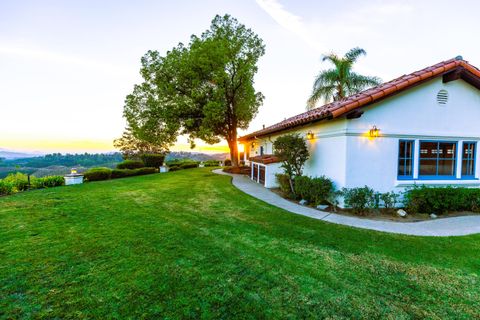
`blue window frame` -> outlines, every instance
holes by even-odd
[[[398,171],[397,173],[398,179],[413,179],[413,164],[414,144],[414,140],[399,140],[398,167]]]
[[[476,142],[464,142],[463,144],[462,155],[462,173],[461,171],[462,178],[474,178],[475,174],[476,151]]]
[[[457,142],[445,141],[420,141],[419,177],[421,179],[456,179]]]

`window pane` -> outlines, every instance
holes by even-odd
[[[440,143],[438,152],[439,158],[447,158],[451,159],[456,157],[456,144],[454,143]]]
[[[405,157],[408,158],[412,158],[413,150],[413,141],[410,141],[406,142],[406,147],[405,154],[406,152]]]
[[[410,159],[406,159],[408,160],[405,160],[405,175],[410,176],[414,175],[413,174],[412,167],[413,164],[411,160]]]
[[[404,176],[405,174],[405,168],[404,163],[405,165],[405,160],[401,159],[399,159],[398,162],[398,176]]]
[[[444,160],[440,159],[438,163],[438,175],[443,176],[454,176],[455,174],[455,160]]]
[[[400,141],[399,144],[399,158],[403,158],[406,157],[405,152],[405,146],[406,142],[404,141]]]
[[[420,158],[437,158],[437,149],[438,143],[434,142],[421,142],[420,147]]]
[[[473,176],[474,174],[475,152],[475,143],[465,143],[463,144],[462,157],[462,175],[465,176]]]
[[[436,175],[436,167],[437,161],[436,159],[432,160],[428,160],[422,159],[424,160],[420,160],[420,166],[419,175]]]

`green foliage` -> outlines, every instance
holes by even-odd
[[[334,189],[333,182],[329,179],[324,176],[312,178],[305,176],[296,176],[294,180],[294,187],[295,193],[298,199],[302,199],[306,200],[310,203],[316,205],[322,204],[329,203],[328,200],[331,199]]]
[[[133,132],[131,127],[128,126],[124,131],[121,138],[114,140],[114,147],[120,150],[124,159],[137,159],[146,154],[163,154],[168,151],[168,143],[165,143],[165,141],[157,140],[153,142],[141,139],[135,136]]]
[[[134,176],[137,169],[113,169],[111,173],[111,179],[114,179],[127,177]]]
[[[83,173],[84,175],[84,179],[87,181],[96,181],[107,180],[111,178],[112,173],[112,169],[106,168],[92,168]]]
[[[346,206],[353,209],[354,213],[359,214],[365,214],[370,210],[378,206],[378,202],[375,201],[375,194],[374,190],[366,186],[365,187],[351,188],[343,188],[342,193],[344,200]]]
[[[0,196],[8,195],[12,194],[16,192],[16,189],[13,183],[8,181],[0,180]]]
[[[198,161],[190,159],[173,159],[165,162],[166,165],[171,168],[173,166],[180,166],[178,167],[185,165],[189,166],[193,165],[198,166],[200,163],[200,161]]]
[[[145,167],[149,167],[158,168],[163,165],[165,157],[165,155],[163,154],[142,154],[140,157],[143,162],[144,166]]]
[[[135,86],[133,92],[126,97],[124,114],[135,138],[154,144],[172,145],[180,134],[187,134],[192,147],[196,138],[209,143],[217,143],[223,138],[228,142],[232,159],[237,159],[237,129],[247,129],[250,122],[258,112],[258,108],[263,102],[263,95],[254,88],[254,77],[257,72],[257,62],[265,51],[262,41],[252,30],[248,29],[234,18],[228,15],[222,17],[217,15],[213,20],[209,30],[205,31],[200,37],[193,35],[188,45],[179,44],[162,56],[158,51],[149,51],[142,57],[142,67],[140,71],[144,82]]]
[[[273,145],[274,147],[274,154],[282,160],[282,167],[286,175],[292,180],[297,177],[302,175],[303,167],[305,163],[309,158],[309,154],[307,146],[303,138],[302,138],[297,134],[288,134],[277,138]],[[295,194],[295,189],[291,191]]]
[[[231,159],[225,159],[224,162],[224,166],[231,166],[232,164],[232,163]]]
[[[125,160],[125,161],[118,163],[116,167],[118,169],[135,169],[145,167],[144,163],[142,161],[134,160]]]
[[[207,167],[215,167],[220,165],[220,161],[216,160],[208,160],[203,162],[206,168]]]
[[[140,168],[133,170],[135,171],[135,175],[144,175],[158,173],[159,171],[159,169],[158,168],[150,167],[143,167],[145,168]]]
[[[72,167],[81,166],[85,167],[100,166],[112,166],[121,161],[123,156],[119,153],[105,154],[91,154],[87,153],[81,154],[68,154],[54,153],[52,154],[48,154],[44,156],[20,159],[6,160],[0,164],[1,167],[13,167],[17,166],[22,167],[39,168],[43,168],[51,166],[61,166]]]
[[[334,65],[333,69],[321,71],[315,80],[312,93],[307,105],[307,109],[311,109],[315,108],[316,104],[319,100],[323,99],[327,102],[340,100],[346,97],[357,93],[364,90],[369,87],[375,86],[380,84],[381,80],[376,77],[364,76],[354,72],[352,69],[354,64],[359,57],[366,54],[365,50],[360,48],[352,48],[344,57],[340,57],[333,53],[323,56],[323,61],[328,61]]]
[[[404,194],[404,204],[408,211],[418,213],[431,213],[442,214],[447,212],[464,211],[480,212],[480,189],[475,188],[449,187],[444,188],[440,187],[435,188],[431,187],[422,186],[420,187],[416,187],[406,191]]]
[[[381,193],[380,195],[380,199],[383,203],[384,208],[391,210],[395,208],[399,198],[400,194],[396,193],[392,191],[392,192]]]
[[[15,190],[19,191],[23,191],[27,190],[29,186],[28,175],[18,172],[13,174],[9,174],[6,178],[3,179],[4,182],[11,184],[14,186]]]
[[[33,178],[32,181],[32,188],[36,189],[45,188],[50,188],[54,187],[63,186],[65,182],[64,177],[62,176],[44,176],[46,177],[38,178]]]
[[[282,192],[286,195],[290,197],[293,197],[292,190],[291,192],[290,180],[289,176],[285,174],[276,174],[276,179],[279,185]]]

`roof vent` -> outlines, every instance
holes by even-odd
[[[463,60],[463,57],[461,55],[457,55],[459,56],[456,56],[455,60]]]
[[[446,105],[448,101],[449,95],[447,90],[442,89],[442,90],[439,91],[437,95],[437,103],[440,105]]]

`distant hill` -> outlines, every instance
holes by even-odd
[[[192,152],[180,151],[181,152],[172,151],[166,156],[166,160],[181,159],[190,159],[198,161],[217,160],[222,161],[228,158],[229,158],[229,154],[225,153],[215,153],[209,154],[196,152]]]
[[[39,156],[39,154],[25,153],[18,152],[14,151],[4,150],[6,149],[0,149],[0,158],[9,159],[15,159],[24,158],[35,157]]]

